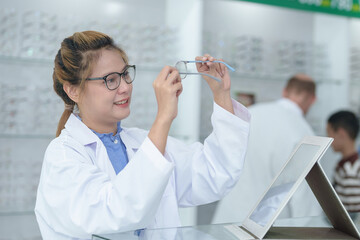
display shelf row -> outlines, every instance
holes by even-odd
[[[0,55],[0,63],[7,64],[14,64],[19,65],[17,64],[37,65],[42,65],[46,67],[49,65],[52,67],[54,60],[52,59],[47,59],[37,58],[9,56]],[[146,64],[142,63],[143,64],[138,64],[134,63],[136,66],[137,70],[144,71],[160,71],[165,65],[156,64],[152,64],[150,63]],[[169,62],[169,65],[175,65],[175,63]]]
[[[53,135],[49,134],[32,134],[34,135],[28,134],[4,134],[0,133],[0,138],[3,139],[34,139],[32,138],[39,139],[47,139],[51,140],[51,139],[55,138],[55,133]],[[55,132],[55,130],[53,131]]]
[[[34,215],[34,210],[29,210],[27,211],[0,211],[0,217],[9,216],[25,216],[29,215],[30,216]]]
[[[281,74],[273,74],[257,72],[251,73],[247,73],[235,70],[235,72],[230,74],[237,80],[247,80],[247,79],[263,81],[283,81],[285,78],[291,76],[287,73]],[[47,59],[41,59],[21,57],[16,57],[6,56],[0,55],[0,63],[20,64],[32,64],[39,65],[37,64],[48,65],[53,65],[53,60]],[[154,72],[160,72],[165,65],[153,64],[142,64],[136,65],[137,71]],[[329,77],[320,76],[310,74],[308,75],[314,76],[316,82],[322,84],[330,83],[331,84],[341,84],[342,80],[338,79],[334,79]],[[167,65],[175,65],[175,63],[170,63]]]

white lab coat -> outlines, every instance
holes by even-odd
[[[288,159],[295,146],[305,136],[310,135],[314,135],[313,131],[303,115],[302,111],[298,105],[288,99],[284,98],[272,102],[256,104],[248,108],[252,118],[248,145],[248,149],[243,172],[237,184],[229,195],[228,195],[217,204],[216,211],[213,218],[213,223],[226,222],[241,222],[250,212]],[[300,186],[283,210],[279,217],[282,218],[314,216],[320,215],[322,212],[321,208],[305,180]]]
[[[249,115],[247,109],[233,100],[235,116],[214,103],[214,111],[211,119],[213,126],[213,133],[205,140],[204,145],[197,143],[188,146],[172,137],[168,138],[165,156],[160,153],[147,136],[147,131],[133,128],[129,129],[123,128],[120,135],[126,147],[129,159],[129,163],[117,176],[107,155],[106,149],[100,139],[75,116],[71,115],[60,136],[52,141],[46,150],[38,190],[35,211],[38,223],[44,240],[73,239],[89,239],[93,233],[107,233],[146,228],[175,227],[180,225],[178,207],[194,206],[215,201],[226,195],[236,183],[240,175],[246,151],[249,127]]]

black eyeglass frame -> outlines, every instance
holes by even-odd
[[[103,77],[90,78],[86,78],[86,80],[104,80],[106,87],[110,90],[115,90],[119,87],[121,83],[121,79],[122,79],[128,84],[130,84],[134,81],[136,74],[136,65],[126,65],[123,71],[124,72],[118,73],[120,72],[112,72],[108,74]],[[115,73],[118,74],[120,78],[120,80],[118,84],[115,88],[111,89],[108,87],[107,78],[110,74],[111,75]],[[133,68],[134,70],[134,76],[132,80],[131,78],[131,82],[126,81],[125,77],[124,80],[123,77],[123,76],[125,73],[129,68]]]

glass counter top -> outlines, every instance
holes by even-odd
[[[226,224],[201,225],[185,227],[161,229],[151,229],[132,231],[120,233],[93,235],[93,240],[156,240],[201,240],[237,240],[239,239],[224,227],[232,224],[230,223]],[[307,218],[278,219],[275,223],[273,227],[314,227],[318,228],[325,227],[331,227],[331,225],[325,217],[311,217]],[[269,233],[269,239],[278,239],[271,237],[274,235]],[[356,223],[357,228],[359,229],[360,224]],[[234,224],[240,226],[239,222]]]
[[[161,240],[159,239],[168,240],[181,240],[186,239],[193,240],[191,239],[202,240],[237,240],[237,238],[230,232],[224,228],[225,224],[220,224],[218,225],[203,225],[187,227],[172,228],[162,229],[156,229],[152,230],[150,229],[133,231],[129,232],[119,233],[114,234],[94,235],[92,239],[95,240],[133,240],[137,239],[138,240]]]

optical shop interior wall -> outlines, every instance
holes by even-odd
[[[123,126],[149,129],[156,115],[157,106],[151,83],[164,65],[173,65],[179,60],[192,60],[195,56],[206,53],[223,58],[237,70],[232,75],[232,96],[237,99],[260,102],[279,98],[286,80],[295,73],[303,72],[312,76],[317,83],[318,100],[307,117],[317,134],[324,136],[327,116],[335,110],[345,108],[360,112],[360,20],[325,14],[299,11],[239,1],[193,0],[178,1],[174,0],[158,0],[154,1],[140,0],[102,0],[52,1],[38,0],[28,1],[14,0],[1,2],[0,15],[0,158],[0,239],[41,239],[33,212],[38,181],[44,152],[48,144],[54,136],[57,124],[64,107],[60,98],[56,96],[52,89],[53,60],[62,40],[76,31],[97,30],[109,34],[127,51],[131,63],[137,65],[137,74],[134,86],[130,117],[122,122]],[[180,99],[178,116],[171,129],[171,135],[188,142],[204,139],[211,132],[210,118],[212,107],[211,94],[205,82],[198,77],[190,76],[183,80],[184,89]],[[196,208],[180,210],[183,225],[194,225],[206,216],[197,216]],[[323,165],[330,178],[335,163],[339,156],[330,151]]]

